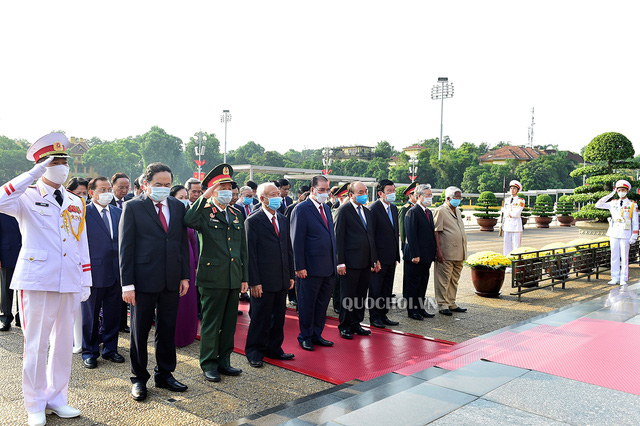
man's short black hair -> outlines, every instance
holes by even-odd
[[[139,181],[139,177],[134,180],[134,187],[138,189],[142,188],[141,187],[141,183]]]
[[[130,180],[127,174],[119,172],[114,174],[111,179],[111,184],[114,185],[117,180],[121,178],[125,178],[128,180]]]
[[[233,181],[231,183],[231,189],[238,189],[238,185],[237,182]]]
[[[98,182],[101,181],[109,182],[108,178],[104,176],[101,176],[94,178],[89,182],[88,189],[94,191],[95,191],[96,187]]]
[[[383,179],[378,183],[377,190],[379,192],[384,192],[384,188],[387,186],[391,185],[394,186],[394,184],[391,180],[387,179]]]
[[[85,186],[88,188],[89,181],[87,179],[80,177],[72,177],[69,181],[66,186],[67,191],[72,191],[76,190],[78,186]]]
[[[289,180],[285,178],[282,178],[278,180],[278,182],[280,187],[285,186],[290,186],[290,184]]]
[[[147,165],[144,175],[145,182],[151,182],[155,174],[161,172],[170,172],[172,181],[173,181],[173,174],[171,170],[168,166],[158,162]]]
[[[297,190],[298,195],[301,195],[305,193],[305,192],[309,192],[310,189],[308,185],[303,185]]]
[[[249,180],[245,182],[245,186],[249,186],[254,192],[257,190],[257,186],[258,186],[254,181],[250,180]]]
[[[317,175],[313,177],[311,181],[311,187],[316,187],[320,181],[327,182],[328,182],[328,179],[323,175]]]
[[[270,182],[272,183],[279,189],[281,185],[280,184],[278,180],[274,180]]]

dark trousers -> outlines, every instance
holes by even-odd
[[[230,367],[230,357],[234,347],[234,336],[236,327],[239,297],[239,289],[214,289],[198,287],[201,296],[202,310],[200,349],[200,367],[204,371],[216,370],[220,367]]]
[[[284,331],[283,331],[285,319],[287,290],[283,290],[276,292],[263,292],[261,298],[251,297],[251,320],[247,336],[245,350],[247,359],[251,361],[257,361],[262,360],[264,356],[269,357],[278,357],[284,353],[281,346],[284,340]]]
[[[331,296],[335,280],[335,274],[327,277],[317,277],[307,276],[307,278],[298,280],[300,284],[297,290],[298,304],[298,312],[300,331],[298,338],[299,343],[305,341],[312,342],[317,339],[321,338],[326,319],[326,312]]]
[[[409,260],[404,260],[404,266],[403,289],[403,295],[407,302],[407,309],[409,314],[414,313],[418,313],[426,308],[425,298],[430,271],[431,262],[420,262],[416,264],[413,263]]]
[[[154,311],[157,310],[155,333],[155,349],[157,366],[155,368],[155,379],[159,381],[167,380],[175,369],[176,365],[175,333],[179,295],[178,290],[170,291],[165,289],[161,292],[153,293],[135,292],[135,304],[131,309],[131,340],[130,349],[131,365],[133,377],[131,379],[132,383],[140,382],[146,383],[150,376],[147,370],[148,355],[147,346],[148,338],[154,317]]]
[[[340,289],[341,282],[344,276],[336,275],[335,285],[334,285],[332,298],[334,311],[339,313],[341,304]]]
[[[102,331],[102,340],[103,344],[102,355],[107,356],[117,352],[118,336],[122,297],[122,288],[118,283],[114,282],[114,284],[108,287],[91,287],[91,294],[87,300],[81,303],[82,317],[82,346],[83,350],[82,355],[83,359],[96,358],[100,355],[100,343],[99,316],[101,307],[103,312]]]
[[[9,324],[14,318],[12,313],[13,297],[14,292],[10,288],[11,281],[14,273],[14,268],[10,268],[0,267],[0,320],[5,323]]]
[[[346,274],[342,276],[340,289],[341,299],[340,319],[339,330],[344,331],[354,331],[360,329],[360,324],[364,318],[366,298],[371,276],[371,268],[356,269],[346,267]]]
[[[395,276],[396,264],[382,264],[379,273],[371,272],[369,288],[369,295],[371,306],[369,312],[371,320],[385,318],[389,311],[389,306],[391,301],[391,297],[393,293],[393,285]]]
[[[295,301],[297,302],[296,290],[295,285],[293,288],[287,291],[287,293],[289,301]]]
[[[123,301],[121,301],[120,317],[119,324],[119,330],[124,330],[127,325],[128,314],[129,306],[130,305]]]

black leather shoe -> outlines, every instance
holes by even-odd
[[[246,293],[241,293],[240,297],[239,298],[240,301],[244,301],[246,302],[250,301],[250,297],[248,293],[248,292]]]
[[[238,376],[242,371],[241,369],[235,368],[230,366],[228,367],[219,367],[218,370],[220,374],[230,376]]]
[[[385,324],[383,324],[382,320],[378,319],[374,319],[370,321],[370,322],[373,327],[380,328],[386,328]]]
[[[314,349],[314,344],[308,341],[301,341],[300,344],[301,348],[308,351],[313,351]]]
[[[353,335],[354,334],[357,334],[363,336],[368,336],[372,334],[371,330],[365,329],[363,327],[359,327],[359,328],[352,330]]]
[[[104,360],[108,360],[115,363],[123,363],[125,362],[125,358],[123,356],[116,352],[113,353],[108,355],[103,355]]]
[[[97,359],[95,358],[88,358],[83,360],[83,366],[88,369],[95,369],[97,366]]]
[[[327,340],[321,337],[314,340],[313,341],[314,344],[321,346],[329,347],[334,345],[334,342]]]
[[[388,317],[383,317],[382,320],[381,320],[384,325],[391,326],[395,326],[399,325],[399,322],[390,320]]]
[[[449,309],[453,312],[458,312],[462,313],[467,311],[467,308],[465,308],[457,307],[453,309]]]
[[[243,315],[243,311],[239,310],[237,312],[238,317],[239,316]]]
[[[419,314],[425,318],[431,318],[435,317],[435,314],[431,314],[426,311],[426,310],[423,309],[419,311]]]
[[[173,377],[169,377],[168,379],[160,381],[155,381],[155,386],[158,388],[164,388],[170,391],[175,392],[182,392],[187,391],[188,387],[178,381]]]
[[[142,401],[147,398],[147,391],[146,384],[142,383],[134,383],[132,387],[132,389],[131,394],[134,400],[138,401]]]
[[[448,309],[443,309],[439,311],[440,314],[448,316],[452,316],[452,311]]]
[[[0,321],[0,331],[8,331],[11,327],[11,323],[9,322],[2,321],[1,323]]]
[[[294,358],[295,356],[294,354],[290,353],[285,353],[281,354],[272,356],[267,355],[266,357],[271,359],[284,360],[289,360]]]
[[[261,360],[249,360],[249,363],[251,367],[257,368],[261,368],[263,365],[263,361]]]
[[[340,333],[340,337],[346,339],[350,340],[353,339],[353,333],[352,333],[349,331],[345,330],[341,330]]]
[[[204,371],[203,373],[204,379],[210,382],[220,382],[221,378],[219,373],[218,370],[210,370],[208,371]]]
[[[128,326],[126,326],[122,328],[121,327],[119,331],[121,332],[130,333],[130,327]]]
[[[418,320],[422,321],[423,319],[422,315],[421,315],[417,313],[409,313],[408,316],[411,319]]]

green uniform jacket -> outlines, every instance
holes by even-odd
[[[398,215],[398,220],[400,236],[401,249],[404,253],[404,248],[406,240],[406,236],[404,228],[404,219],[407,212],[414,205],[410,202],[405,203],[399,210]]]
[[[227,222],[226,215],[213,203],[201,196],[186,213],[184,220],[186,225],[198,231],[201,241],[201,248],[196,277],[196,286],[213,289],[240,289],[241,282],[248,282],[248,272],[247,251],[243,216],[233,209],[227,208],[231,223]]]

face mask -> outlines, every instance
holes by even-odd
[[[430,206],[432,203],[432,197],[424,197],[422,203],[424,207],[426,207]]]
[[[179,200],[186,206],[184,207],[189,207],[189,200],[187,199],[183,199]]]
[[[170,188],[164,187],[151,187],[151,191],[150,195],[149,195],[151,199],[157,202],[161,202],[164,200],[168,197],[170,192]]]
[[[368,195],[366,194],[362,195],[360,195],[356,196],[356,203],[363,205],[367,203],[368,199]]]
[[[84,200],[85,204],[86,203],[88,199],[88,196],[86,195],[84,195],[80,197]]]
[[[628,192],[626,191],[618,191],[618,195],[621,199],[626,197]]]
[[[329,194],[327,193],[318,193],[317,192],[316,197],[317,202],[321,204],[326,202],[328,198]]]
[[[386,195],[386,199],[388,203],[392,203],[395,202],[396,198],[396,194],[395,193],[391,193]]]
[[[281,205],[282,201],[283,200],[279,197],[275,197],[273,198],[268,198],[269,202],[268,204],[270,209],[275,210],[279,209]]]
[[[233,195],[231,190],[219,190],[216,199],[221,205],[227,205],[229,204],[231,200]]]
[[[69,173],[69,169],[68,165],[57,165],[55,166],[47,167],[45,172],[42,176],[55,184],[61,185],[65,182],[67,178]]]
[[[243,204],[245,205],[249,205],[253,203],[253,198],[251,197],[243,197]]]
[[[109,192],[105,192],[107,193],[100,193],[98,196],[98,200],[97,200],[99,204],[105,206],[109,204],[113,199],[114,198],[113,193]]]
[[[450,203],[453,207],[458,207],[460,204],[461,200],[457,199],[452,199],[451,198]]]

